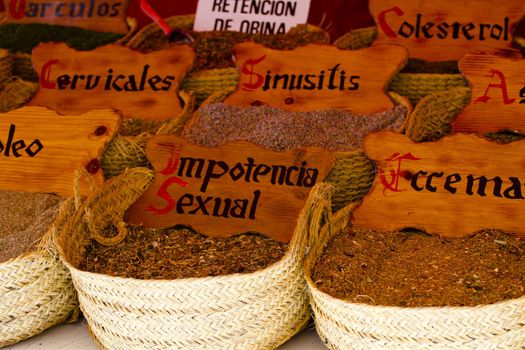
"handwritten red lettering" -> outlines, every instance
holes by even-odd
[[[244,62],[242,66],[241,71],[244,75],[249,75],[249,82],[241,84],[242,90],[250,92],[255,90],[262,86],[264,81],[264,77],[259,74],[254,72],[254,66],[258,64],[263,61],[266,57],[266,55],[262,56],[262,57],[254,59],[249,59]],[[255,77],[255,81],[253,80]]]
[[[147,211],[156,213],[158,215],[164,215],[170,212],[175,207],[176,202],[168,191],[169,187],[174,184],[184,187],[188,186],[188,182],[176,176],[172,176],[164,181],[157,192],[157,196],[167,202],[165,208],[157,208],[151,204],[147,207]],[[179,145],[178,149],[173,143],[158,143],[159,146],[167,148],[169,152],[169,156],[167,165],[160,173],[164,175],[170,175],[176,173],[179,167],[181,149]]]
[[[397,35],[393,29],[389,26],[386,20],[386,14],[390,12],[394,12],[397,16],[401,16],[404,15],[404,11],[400,8],[396,6],[389,9],[383,11],[378,14],[378,23],[381,29],[385,34],[387,37],[391,38],[395,38],[398,36]]]
[[[383,186],[383,195],[388,190],[392,192],[401,192],[406,190],[399,189],[399,178],[404,177],[408,172],[401,170],[401,164],[403,160],[420,160],[409,152],[402,155],[399,153],[395,153],[386,159],[384,159],[390,162],[391,168],[389,171],[390,180],[387,179],[386,173],[384,169],[380,169],[378,174],[381,182]],[[392,163],[397,161],[397,165],[395,171]]]
[[[490,89],[491,88],[500,88],[502,92],[503,102],[505,104],[510,104],[514,103],[517,99],[510,99],[508,95],[508,91],[505,77],[503,73],[499,70],[491,69],[489,74],[485,76],[487,77],[494,78],[496,75],[500,82],[501,83],[490,83],[487,87],[483,96],[478,97],[475,101],[475,103],[481,102],[486,104],[491,97],[487,95]]]
[[[52,66],[59,63],[59,59],[54,59],[45,63],[42,67],[40,75],[40,84],[42,88],[50,89],[54,89],[56,87],[56,83],[52,81],[50,81],[51,69]]]
[[[21,19],[25,16],[25,12],[26,0],[11,0],[9,3],[9,11],[12,18],[17,19]]]

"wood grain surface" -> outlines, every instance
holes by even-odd
[[[507,49],[511,47],[513,33],[518,23],[525,15],[525,1],[503,0],[496,2],[492,0],[448,0],[444,1],[428,0],[370,0],[369,7],[378,27],[377,43],[398,44],[408,48],[410,58],[417,58],[429,61],[459,60],[466,53],[473,50],[490,50]]]
[[[352,222],[355,227],[383,230],[396,230],[406,228],[415,228],[424,230],[429,233],[447,237],[464,237],[483,229],[499,229],[511,232],[521,237],[525,237],[525,190],[525,140],[505,145],[497,144],[472,134],[458,134],[444,138],[436,142],[414,143],[406,136],[389,132],[379,132],[368,135],[364,146],[366,154],[377,164],[378,173],[370,193],[364,198],[362,204],[354,211]]]
[[[525,60],[518,51],[513,55],[510,51],[506,57],[489,53],[467,54],[460,62],[460,69],[472,86],[472,97],[470,102],[456,118],[452,125],[455,132],[481,132],[505,130],[512,130],[525,132]]]
[[[163,120],[177,115],[181,109],[181,103],[178,97],[180,84],[186,73],[192,66],[195,56],[192,48],[186,45],[177,45],[151,53],[142,53],[120,45],[107,45],[91,51],[77,51],[64,44],[47,43],[38,45],[33,51],[33,64],[40,78],[40,86],[30,105],[49,107],[64,114],[76,114],[99,108],[112,108],[122,111],[123,118],[133,118]]]
[[[58,1],[36,0],[3,0],[6,18],[5,23],[27,24],[36,23],[78,27],[95,31],[125,34],[129,29],[126,20],[126,16],[129,0],[119,0],[115,1],[103,0],[62,0]]]
[[[80,115],[71,116],[58,114],[46,108],[38,107],[25,107],[6,113],[0,114],[0,186],[2,190],[41,192],[51,192],[66,196],[73,195],[73,184],[76,170],[85,169],[92,174],[95,183],[100,184],[104,181],[99,159],[103,148],[116,132],[120,123],[120,116],[112,110],[96,110]],[[87,194],[89,188],[84,180],[81,187],[81,193]]]
[[[224,101],[228,104],[245,106],[265,104],[291,111],[306,111],[328,109],[342,109],[361,114],[368,114],[380,112],[393,108],[394,104],[385,92],[388,81],[405,65],[407,58],[406,50],[401,47],[390,45],[375,45],[369,48],[358,50],[341,50],[333,46],[321,45],[310,45],[287,51],[272,50],[256,43],[242,43],[235,47],[234,54],[237,67],[241,74],[240,82],[237,90]]]
[[[216,148],[201,147],[190,144],[183,139],[173,136],[156,136],[147,143],[146,153],[156,173],[154,182],[145,193],[127,212],[126,220],[131,223],[157,228],[167,228],[178,224],[188,226],[205,235],[223,237],[246,232],[258,232],[281,241],[289,241],[294,231],[299,214],[305,203],[311,189],[316,182],[322,181],[334,164],[334,157],[331,152],[317,148],[307,148],[281,152],[269,151],[248,142],[235,142]]]

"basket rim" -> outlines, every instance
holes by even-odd
[[[258,277],[259,275],[263,275],[271,273],[275,270],[279,270],[284,266],[288,264],[293,264],[294,260],[293,251],[290,249],[291,241],[285,254],[281,259],[262,269],[249,273],[234,273],[226,275],[199,277],[191,277],[175,279],[141,279],[130,277],[115,276],[82,270],[72,265],[66,258],[62,248],[56,240],[56,238],[54,238],[55,243],[60,253],[59,255],[62,262],[73,274],[81,276],[87,276],[109,281],[114,281],[131,282],[140,284],[144,283],[145,284],[153,283],[166,285],[184,283],[199,283],[211,280],[215,281],[232,282],[239,282],[239,279],[249,279]]]
[[[314,245],[305,259],[303,275],[307,283],[312,302],[316,302],[317,298],[321,298],[334,305],[338,305],[342,307],[349,307],[360,310],[362,312],[368,312],[391,311],[401,313],[445,312],[454,310],[457,311],[471,311],[495,309],[514,304],[523,304],[525,307],[525,293],[522,297],[504,300],[490,304],[482,304],[474,306],[426,306],[406,307],[386,305],[373,305],[362,303],[358,303],[340,298],[335,297],[319,289],[313,281],[311,275],[313,267],[317,265],[320,259],[321,255],[316,258],[312,253],[312,250],[319,250],[324,251],[325,246]],[[352,202],[334,214],[335,220],[331,219],[320,228],[318,232],[329,232],[332,225],[332,221],[338,220],[342,222],[350,222],[351,213],[357,202]],[[344,228],[338,228],[337,233],[331,234],[332,237],[341,232]]]
[[[90,277],[95,278],[109,282],[113,281],[117,281],[147,285],[152,283],[166,285],[175,285],[183,283],[188,284],[194,283],[196,284],[211,281],[221,281],[227,283],[235,282],[239,284],[239,280],[250,280],[262,276],[283,271],[285,275],[297,275],[302,279],[305,259],[308,247],[308,243],[307,230],[303,227],[310,218],[312,208],[320,201],[325,200],[332,192],[332,186],[322,180],[314,186],[310,191],[308,197],[301,211],[295,220],[296,222],[292,237],[288,245],[286,252],[281,259],[262,269],[249,273],[236,273],[216,276],[196,277],[191,277],[176,279],[141,279],[129,277],[113,276],[100,273],[85,271],[74,266],[70,262],[62,244],[60,237],[64,234],[62,232],[51,237],[58,253],[60,260],[70,271],[72,275]],[[104,189],[104,186],[95,191],[92,195]],[[124,173],[119,176],[125,177],[127,173]],[[145,168],[132,168],[136,170]]]
[[[319,289],[312,281],[305,271],[305,277],[311,293],[312,295],[317,294],[333,304],[349,306],[362,311],[387,311],[406,312],[443,311],[448,311],[457,310],[461,311],[489,309],[503,307],[516,303],[525,305],[525,295],[519,298],[508,299],[496,303],[488,304],[482,304],[474,306],[435,306],[413,307],[406,307],[382,305],[373,305],[362,303],[357,303],[347,300],[335,297]],[[314,301],[316,299],[314,295],[313,297]]]
[[[30,260],[34,258],[44,258],[48,256],[52,257],[46,249],[38,248],[35,249],[31,251],[27,252],[26,252],[18,256],[11,258],[10,259],[0,263],[0,268],[6,267],[6,266],[21,262],[21,261],[26,260]]]

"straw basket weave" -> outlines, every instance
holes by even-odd
[[[280,345],[303,328],[310,318],[305,282],[303,276],[303,260],[307,243],[306,229],[318,203],[324,203],[330,190],[326,184],[319,184],[313,189],[305,207],[300,215],[293,239],[285,256],[278,262],[265,269],[250,274],[234,274],[225,276],[171,280],[144,280],[116,277],[77,270],[85,244],[90,241],[90,237],[99,235],[94,230],[102,228],[112,222],[117,225],[127,207],[135,201],[150,183],[152,175],[147,169],[137,168],[128,171],[110,180],[83,203],[79,211],[63,226],[57,245],[63,260],[70,270],[79,296],[81,308],[89,324],[91,334],[102,348],[114,350],[175,349],[272,349]]]
[[[136,167],[144,167],[148,166],[148,161],[146,157],[145,148],[148,139],[155,135],[159,135],[178,134],[187,122],[194,110],[194,100],[192,96],[181,90],[179,95],[184,105],[183,110],[172,118],[157,125],[153,125],[153,129],[142,132],[137,135],[130,135],[126,136],[118,134],[108,143],[101,157],[101,165],[105,178],[110,178],[119,174],[126,169]],[[134,123],[137,126],[144,121],[138,120],[126,121],[122,123],[127,123],[132,128]]]
[[[71,202],[66,202],[62,207],[61,212],[53,225],[46,234],[35,251],[14,258],[0,264],[0,321],[0,347],[11,345],[35,335],[53,326],[68,320],[75,321],[78,315],[78,302],[69,271],[60,261],[57,252],[52,243],[52,237],[55,233],[57,228],[62,224]]]
[[[444,74],[437,71],[436,73],[398,73],[392,80],[389,85],[389,90],[409,98],[410,102],[415,105],[424,97],[430,94],[461,87],[467,87],[468,83],[461,74]],[[336,40],[333,44],[342,49],[354,50],[371,46],[377,36],[377,27],[368,27],[350,31]]]
[[[350,214],[357,203],[352,203],[331,217],[329,210],[325,210],[328,222],[321,228],[319,223],[312,223],[311,239],[314,243],[305,264],[305,275],[311,295],[311,303],[318,333],[329,348],[345,350],[354,349],[372,350],[403,349],[411,350],[426,349],[456,350],[503,349],[524,349],[525,341],[525,297],[495,304],[472,307],[431,307],[409,308],[365,305],[338,299],[317,289],[311,278],[312,271],[330,239],[346,228],[349,223]]]

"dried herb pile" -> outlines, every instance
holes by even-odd
[[[327,247],[312,274],[312,278],[317,287],[333,296],[359,303],[407,307],[432,306],[470,306],[490,304],[509,299],[525,296],[525,242],[498,231],[483,231],[470,238],[460,239],[444,239],[420,233],[380,232],[365,230],[351,230],[334,237]]]
[[[305,29],[292,31],[291,33],[274,35],[251,34],[236,32],[201,32],[187,31],[195,40],[192,45],[197,55],[193,70],[233,67],[232,52],[235,45],[242,42],[251,41],[261,44],[274,49],[291,49],[312,43],[321,44],[329,44],[330,39],[327,33],[323,31],[310,31]],[[148,52],[159,50],[170,45],[166,36],[160,29],[147,37],[137,49]]]
[[[48,230],[58,213],[61,199],[57,196],[52,194],[38,193],[31,193],[4,191],[0,191],[0,263],[21,255],[21,254],[32,251],[36,246],[38,242]]]
[[[407,65],[402,69],[401,73],[414,73],[437,74],[460,74],[459,66],[458,65],[458,61],[445,61],[431,62],[419,59],[414,59],[412,58],[408,60]]]
[[[250,273],[264,268],[280,260],[286,252],[287,244],[273,240],[257,234],[243,234],[226,238],[217,238],[207,237],[185,228],[161,229],[146,229],[136,226],[130,226],[128,234],[122,242],[115,246],[108,247],[93,241],[87,246],[80,268],[84,270],[108,275],[144,279],[174,279],[226,275],[236,273]]]
[[[208,105],[201,108],[198,119],[193,122],[185,132],[185,136],[190,142],[204,146],[215,147],[231,141],[240,140],[250,141],[265,148],[279,151],[302,147],[321,147],[333,151],[350,151],[360,148],[365,137],[368,133],[379,130],[399,130],[403,124],[406,117],[407,111],[405,107],[398,106],[391,110],[384,112],[366,116],[353,114],[347,111],[333,110],[306,112],[290,112],[267,106],[252,107],[244,108],[217,103]]]

